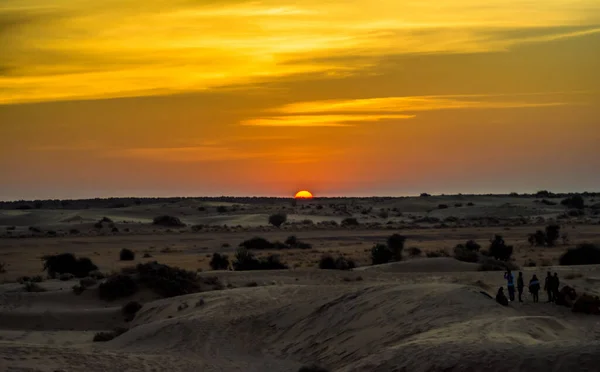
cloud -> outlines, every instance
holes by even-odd
[[[308,0],[301,3],[289,1],[242,2],[234,1],[201,3],[181,0],[172,2],[131,0],[102,2],[56,0],[50,5],[39,0],[5,0],[0,7],[0,28],[8,41],[3,47],[0,66],[12,66],[8,74],[0,75],[0,104],[45,101],[160,95],[197,91],[306,74],[321,74],[323,78],[356,74],[377,64],[378,58],[393,55],[424,53],[481,53],[509,49],[522,43],[543,42],[600,32],[600,4],[593,0],[581,0],[576,2],[550,1],[541,6],[537,2],[493,0],[482,5],[480,1],[462,0],[454,2],[382,0],[374,3],[363,0],[353,0],[349,2]],[[52,12],[53,18],[41,20],[38,16]]]
[[[505,98],[509,95],[449,95],[441,96],[380,97],[376,98],[324,100],[292,103],[271,109],[262,117],[242,121],[240,125],[251,126],[310,127],[343,127],[354,126],[359,123],[374,122],[383,120],[406,119],[411,119],[415,117],[417,112],[460,109],[497,109],[546,107],[561,106],[569,104],[568,102],[554,101],[547,102],[541,101],[512,101],[498,100],[498,98]],[[284,114],[277,116],[267,116],[271,113]],[[537,94],[520,94],[527,96],[537,96]]]

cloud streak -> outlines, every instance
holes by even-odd
[[[190,1],[169,2],[132,0],[103,2],[103,7],[93,2],[60,0],[50,3],[39,0],[5,0],[0,7],[0,36],[4,50],[0,57],[0,66],[8,66],[0,77],[0,104],[62,100],[161,95],[203,90],[311,73],[328,75],[357,73],[377,63],[377,58],[389,55],[424,53],[480,53],[505,50],[524,43],[543,42],[592,34],[600,32],[600,4],[594,0],[533,2],[521,0],[488,1],[485,6],[474,0],[461,0],[456,2],[383,0],[373,3],[365,0],[288,2],[284,1],[247,2],[227,1],[203,5]],[[363,56],[359,63],[348,64],[346,57]],[[334,54],[338,59],[323,58]]]

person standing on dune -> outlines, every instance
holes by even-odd
[[[517,281],[517,286],[519,302],[523,302],[522,297],[524,286],[523,272],[519,272],[519,275]]]
[[[544,289],[547,293],[548,297],[548,301],[546,302],[553,302],[553,292],[554,294],[553,287],[553,279],[549,270],[547,273],[547,277],[545,278],[545,282]]]
[[[510,269],[509,269],[505,272],[504,277],[507,281],[507,286],[509,294],[510,301],[514,301],[515,297],[515,291],[514,276],[511,271]]]
[[[539,302],[539,297],[538,293],[540,289],[540,283],[535,273],[529,283],[529,290],[532,295],[533,299],[534,304],[535,303]]]

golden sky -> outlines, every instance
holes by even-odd
[[[151,0],[1,0],[0,5],[0,199],[88,197],[130,195],[292,195],[299,189],[309,189],[317,195],[400,195],[427,192],[503,192],[548,189],[559,191],[598,190],[600,175],[600,2],[593,0],[455,0],[245,1]]]

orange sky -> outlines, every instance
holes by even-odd
[[[593,0],[489,0],[432,1],[428,0],[275,1],[109,0],[2,0],[0,10],[0,199],[184,195],[260,195],[291,196],[299,189],[309,189],[316,195],[403,195],[423,192],[446,193],[598,190],[600,183],[600,2]]]

